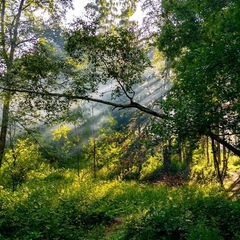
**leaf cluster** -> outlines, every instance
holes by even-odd
[[[194,136],[196,134],[203,135],[208,133],[217,129],[223,133],[227,131],[237,135],[239,134],[239,72],[238,68],[239,50],[239,22],[236,17],[239,13],[240,9],[238,1],[223,1],[217,2],[204,0],[195,2],[186,0],[184,1],[169,1],[167,0],[162,2],[162,18],[160,26],[161,32],[158,38],[157,43],[159,50],[164,52],[166,56],[171,62],[176,75],[174,85],[167,99],[163,105],[166,112],[171,113],[179,132],[184,135],[190,134]]]
[[[121,239],[197,239],[239,239],[239,228],[236,224],[237,212],[239,208],[237,202],[232,203],[231,201],[225,199],[220,196],[204,196],[189,189],[181,189],[181,197],[174,194],[175,190],[173,190],[165,200],[159,201],[158,206],[149,207],[147,211],[140,219],[136,219],[130,222],[129,223],[126,228],[126,235]]]
[[[71,32],[67,35],[68,40],[66,44],[66,49],[74,59],[76,59],[82,66],[84,73],[83,77],[86,78],[85,82],[89,83],[92,89],[94,90],[98,88],[99,83],[105,84],[109,80],[116,82],[115,93],[118,96],[124,93],[128,97],[132,98],[134,94],[132,87],[135,84],[141,82],[141,75],[146,67],[149,66],[149,62],[143,50],[139,45],[134,32],[122,27],[116,27],[105,32],[97,32],[100,30],[91,25],[81,22],[78,30]]]

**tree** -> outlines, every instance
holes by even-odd
[[[159,117],[164,117],[161,113],[156,112],[134,101],[134,97],[135,93],[132,86],[142,82],[141,75],[146,67],[149,67],[149,60],[143,47],[138,40],[138,36],[137,25],[133,22],[127,20],[134,10],[134,0],[131,4],[122,2],[123,7],[117,18],[109,25],[105,24],[102,17],[110,13],[98,8],[98,7],[105,4],[105,1],[96,4],[98,5],[91,4],[88,8],[88,15],[89,19],[85,20],[78,18],[66,34],[66,41],[65,48],[71,55],[72,59],[67,60],[71,62],[75,61],[79,71],[75,71],[74,79],[68,79],[66,91],[39,91],[39,89],[34,89],[16,86],[16,88],[7,86],[1,86],[1,89],[12,92],[18,92],[35,95],[73,99],[81,99],[89,101],[94,101],[110,105],[110,106],[122,108],[136,108]],[[114,88],[112,97],[125,96],[124,100],[129,100],[128,104],[123,103],[106,101],[106,98],[98,99],[91,96],[92,93],[97,93],[100,84],[104,84],[110,81],[116,81],[112,84]],[[119,17],[126,21],[119,23]],[[66,66],[65,69],[70,68]]]
[[[39,164],[40,154],[38,150],[36,145],[30,139],[26,138],[28,139],[19,139],[14,143],[10,141],[10,147],[6,153],[5,157],[6,159],[3,164],[2,174],[3,178],[3,183],[11,183],[12,187],[12,191],[14,192],[18,186],[21,186],[28,178],[29,174],[32,170],[36,170]]]
[[[110,29],[112,26],[119,25],[128,25],[129,27],[129,18],[133,15],[136,10],[136,8],[137,0],[124,1],[112,0],[98,0],[87,4],[86,8],[86,12],[89,19],[93,18],[97,18],[100,23],[101,21],[101,29],[104,30]]]
[[[9,88],[18,88],[27,82],[29,75],[19,74],[19,68],[22,62],[29,60],[28,64],[34,59],[35,64],[32,68],[37,67],[39,68],[45,61],[44,52],[41,52],[42,56],[42,59],[35,59],[38,57],[34,55],[41,44],[40,38],[44,35],[50,40],[49,32],[51,28],[56,27],[55,29],[59,29],[59,25],[68,7],[71,7],[71,1],[62,1],[58,0],[45,2],[37,1],[19,0],[21,1],[11,0],[2,0],[0,4],[0,12],[1,16],[0,21],[0,41],[1,81],[1,87],[6,89],[1,93],[2,101],[2,121],[0,135],[0,167],[1,165],[6,142],[7,134],[11,111],[16,110],[16,106],[11,105],[15,95],[13,92],[6,90]],[[40,81],[43,77],[39,74],[38,79],[35,74],[35,82],[31,82],[31,78],[27,85],[32,87],[38,82],[40,85]],[[36,61],[40,61],[43,60],[43,62],[38,62],[38,67],[36,65]],[[46,69],[42,70],[46,73]],[[24,79],[25,82],[21,81]]]
[[[239,135],[239,98],[238,94],[239,86],[237,65],[238,61],[238,42],[239,35],[237,29],[239,22],[235,18],[239,12],[239,3],[235,1],[221,1],[221,5],[211,1],[203,0],[196,3],[189,0],[179,1],[162,1],[161,7],[156,13],[160,18],[158,24],[160,34],[156,41],[156,45],[166,56],[166,68],[172,68],[175,74],[173,76],[174,85],[166,98],[161,98],[160,93],[156,98],[162,100],[163,111],[156,111],[149,107],[136,102],[135,91],[134,87],[142,81],[142,73],[150,66],[145,47],[139,40],[139,33],[136,25],[126,18],[122,22],[118,22],[114,8],[112,12],[108,12],[108,6],[115,7],[110,2],[102,1],[88,6],[88,19],[77,19],[73,26],[65,35],[66,39],[65,48],[70,55],[69,60],[75,62],[77,77],[67,82],[67,88],[60,91],[52,89],[45,91],[34,89],[5,86],[1,88],[10,93],[18,91],[30,95],[55,98],[76,100],[80,99],[97,102],[120,108],[135,108],[164,120],[161,124],[168,124],[171,128],[169,136],[173,136],[180,142],[186,142],[189,147],[190,154],[202,135],[207,135],[224,145],[240,157],[240,152],[234,144],[227,139],[227,134]],[[111,100],[105,97],[105,91],[98,94],[99,86],[108,85],[112,86],[106,90],[111,90]],[[104,16],[111,14],[110,21],[104,21]],[[128,10],[128,14],[122,16],[131,16]],[[217,18],[217,27],[214,25]],[[225,55],[221,56],[224,49]]]
[[[211,0],[191,1],[187,0],[181,1],[172,1],[166,0],[162,2],[161,18],[159,22],[160,33],[156,43],[159,48],[171,62],[175,73],[174,85],[164,104],[164,111],[168,113],[170,118],[174,119],[176,132],[179,137],[195,142],[203,135],[209,136],[214,140],[222,144],[229,149],[236,155],[240,156],[239,142],[233,142],[232,135],[239,136],[239,115],[239,91],[240,87],[238,63],[239,55],[239,30],[240,23],[237,17],[240,11],[240,5],[238,1],[209,1]]]

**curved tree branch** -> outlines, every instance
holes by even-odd
[[[117,79],[116,80],[120,86],[122,90],[128,99],[132,102],[133,100],[134,95],[135,95],[133,91],[133,96],[130,96],[129,94],[122,83],[121,80]]]
[[[126,109],[127,108],[135,108],[141,111],[156,117],[163,119],[167,117],[163,114],[150,109],[140,104],[133,101],[127,104],[122,104],[108,101],[96,98],[94,98],[87,96],[80,96],[68,94],[60,93],[43,92],[39,92],[27,89],[14,89],[2,87],[0,85],[0,89],[11,92],[28,93],[43,96],[62,97],[75,100],[77,99],[82,100],[95,102],[107,105],[112,106],[116,108]]]
[[[220,143],[227,148],[236,155],[240,157],[240,150],[239,150],[227,142],[223,139],[221,138],[217,135],[212,132],[208,132],[210,133],[206,134],[216,141]]]
[[[127,109],[128,108],[134,108],[139,110],[143,112],[159,118],[164,119],[168,118],[167,116],[163,114],[150,109],[136,102],[132,101],[130,103],[126,104],[121,104],[104,100],[90,97],[88,96],[80,96],[61,93],[41,92],[25,89],[14,89],[2,87],[0,87],[0,89],[5,90],[3,91],[26,93],[34,94],[42,96],[62,97],[75,100],[77,99],[82,100],[95,102],[111,106],[115,108]],[[240,157],[240,150],[239,150],[221,138],[217,135],[211,132],[208,132],[207,135],[211,137],[213,139],[220,143],[227,148],[236,155]]]

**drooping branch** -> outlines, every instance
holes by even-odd
[[[132,101],[130,103],[126,104],[122,104],[104,100],[90,97],[88,96],[80,96],[68,94],[61,93],[41,92],[34,91],[26,89],[15,89],[0,87],[1,90],[12,92],[20,92],[24,93],[35,94],[41,96],[42,96],[62,97],[74,100],[78,99],[81,100],[95,102],[103,104],[114,107],[115,108],[125,109],[130,108],[134,108],[139,110],[143,112],[159,118],[164,119],[168,118],[167,116],[161,113],[157,112],[142,105],[136,102]],[[240,150],[237,149],[226,141],[215,134],[211,132],[210,131],[207,135],[211,137],[213,139],[220,143],[228,149],[235,154],[240,157]]]
[[[236,155],[240,157],[240,150],[237,149],[233,146],[227,142],[223,139],[221,138],[217,135],[211,132],[207,134],[209,135],[209,136],[216,141],[220,143],[227,148]]]
[[[15,92],[24,93],[35,94],[41,96],[61,97],[62,97],[74,100],[78,99],[81,100],[95,102],[111,106],[115,108],[127,109],[128,108],[135,108],[141,111],[156,117],[160,118],[162,119],[167,117],[163,114],[150,109],[140,104],[133,101],[127,104],[122,104],[114,102],[104,100],[87,96],[80,96],[68,94],[61,93],[43,92],[39,92],[27,89],[14,89],[2,87],[0,87],[0,89],[5,90],[3,91]]]

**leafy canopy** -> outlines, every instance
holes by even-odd
[[[178,1],[172,1],[166,0],[162,2],[162,9],[160,25],[160,33],[157,41],[157,45],[160,51],[164,52],[168,59],[170,60],[176,74],[176,78],[174,81],[174,86],[168,98],[165,110],[169,113],[173,113],[174,119],[178,129],[182,135],[208,134],[211,131],[218,129],[222,134],[229,133],[239,135],[239,116],[240,112],[239,97],[240,85],[239,76],[239,40],[240,36],[239,32],[240,22],[238,16],[240,12],[240,6],[239,1],[212,1],[208,0],[192,1],[188,0]]]

